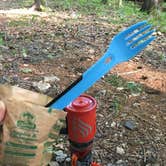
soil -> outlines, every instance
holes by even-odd
[[[166,165],[166,70],[166,34],[160,32],[156,32],[157,39],[136,57],[128,62],[118,65],[86,92],[97,100],[98,105],[97,112],[97,131],[94,143],[93,154],[95,161],[100,162],[103,166],[114,165],[162,166]],[[129,22],[125,24],[113,24],[104,18],[100,18],[94,15],[88,16],[76,16],[70,12],[64,12],[44,13],[34,12],[35,16],[26,9],[21,15],[20,13],[0,12],[0,39],[2,36],[4,44],[0,46],[0,83],[6,83],[35,91],[37,91],[33,86],[33,82],[42,80],[46,76],[57,76],[61,81],[55,81],[51,88],[44,93],[54,97],[65,89],[74,81],[89,67],[104,54],[112,37],[120,31],[135,22]],[[132,121],[135,126],[132,130],[127,129],[123,124],[127,121]],[[135,89],[125,87],[131,82]],[[123,148],[123,153],[116,152],[118,147]],[[138,86],[142,87],[139,90]]]

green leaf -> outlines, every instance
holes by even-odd
[[[28,68],[22,68],[21,71],[22,72],[26,74],[28,73],[32,73],[32,69]]]

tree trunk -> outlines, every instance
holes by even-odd
[[[46,0],[34,0],[34,3],[30,9],[33,10],[42,11],[42,6],[46,6]]]
[[[107,4],[108,2],[108,0],[103,0],[101,1],[103,4]]]
[[[118,6],[121,7],[122,5],[122,0],[119,0],[118,4],[119,2]]]
[[[142,11],[147,11],[148,13],[154,8],[158,8],[159,6],[159,2],[160,4],[161,0],[144,0],[141,10]]]

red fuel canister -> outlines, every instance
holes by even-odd
[[[82,95],[76,99],[69,105],[67,107],[65,110],[67,111],[67,121],[68,135],[70,143],[70,149],[72,156],[72,166],[78,166],[76,165],[86,166],[90,166],[90,165],[92,161],[92,154],[91,152],[93,144],[93,140],[96,132],[96,109],[97,105],[96,100],[92,97],[88,95]]]
[[[88,95],[82,95],[75,100],[69,105],[68,105],[66,109],[67,110],[67,114],[68,132],[69,140],[76,143],[86,143],[90,142],[94,138],[96,131],[96,108],[97,104],[95,99],[92,97]]]

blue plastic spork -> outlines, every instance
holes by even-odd
[[[151,25],[146,22],[148,21],[143,21],[135,24],[131,26],[127,29],[117,34],[113,39],[109,46],[109,47],[104,55],[93,65],[86,71],[82,74],[82,76],[77,80],[63,92],[49,103],[47,104],[47,108],[49,105],[49,107],[62,110],[63,109],[71,102],[89,88],[98,80],[103,76],[111,69],[116,65],[123,62],[127,61],[131,59],[142,50],[150,43],[156,38],[152,35],[154,31],[155,30],[151,30]]]

